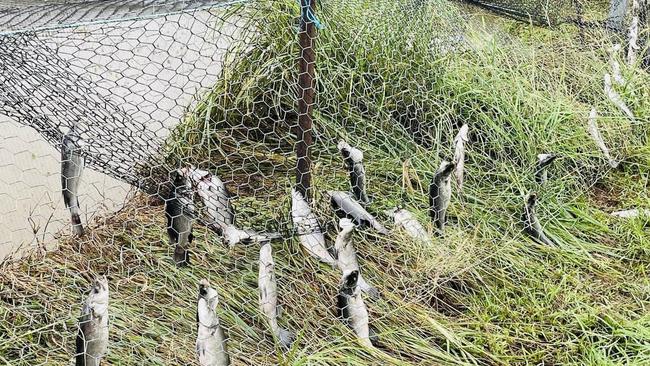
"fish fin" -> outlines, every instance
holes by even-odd
[[[82,225],[80,224],[74,224],[73,226],[73,230],[74,236],[78,237],[82,237],[84,234],[84,230]]]
[[[380,296],[379,291],[373,286],[367,283],[363,277],[360,277],[359,281],[358,281],[360,289],[365,293],[371,298],[374,299],[378,299]]]
[[[278,331],[278,337],[281,344],[285,349],[290,349],[292,344],[295,340],[295,335],[291,332],[285,329],[280,327]]]

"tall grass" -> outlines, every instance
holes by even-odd
[[[597,37],[579,45],[575,29],[520,28],[505,22],[484,23],[479,16],[468,17],[444,1],[358,1],[326,0],[318,13],[326,27],[317,38],[317,97],[314,126],[314,171],[315,207],[333,241],[336,223],[321,193],[329,189],[347,189],[347,178],[335,145],[341,137],[364,150],[373,212],[386,221],[382,211],[402,203],[426,223],[426,187],[441,159],[452,157],[452,140],[459,126],[468,122],[471,131],[464,191],[454,192],[448,233],[429,247],[409,241],[399,231],[383,239],[364,232],[354,235],[365,277],[382,291],[381,300],[368,300],[372,326],[378,330],[382,346],[372,350],[359,347],[351,333],[334,316],[333,308],[339,273],[307,258],[294,238],[274,244],[286,326],[299,332],[299,342],[285,355],[277,349],[261,319],[256,302],[256,248],[225,249],[199,227],[192,267],[177,270],[169,258],[172,249],[166,244],[162,211],[137,201],[92,234],[93,240],[79,251],[74,241],[64,241],[57,253],[5,268],[0,277],[0,335],[0,360],[8,359],[17,364],[62,363],[70,357],[78,302],[86,282],[77,275],[108,271],[112,286],[111,364],[185,364],[193,362],[195,285],[200,277],[209,277],[222,295],[221,317],[230,335],[233,357],[239,364],[356,365],[647,364],[650,360],[650,285],[647,275],[650,247],[647,217],[623,222],[607,215],[616,208],[649,207],[650,149],[648,138],[650,77],[639,69],[624,69],[628,83],[619,90],[638,118],[631,123],[608,102],[602,90],[602,74],[608,70],[607,41]],[[241,25],[243,41],[233,45],[217,85],[174,132],[165,153],[174,164],[196,164],[216,170],[233,191],[240,225],[291,232],[288,213],[292,177],[296,87],[296,16],[299,11],[294,1],[260,1],[233,7],[228,21]],[[525,195],[532,190],[540,192],[539,216],[556,247],[543,246],[525,237],[519,220]],[[586,132],[586,116],[592,105],[599,108],[601,132],[624,168],[611,171]],[[536,154],[551,151],[562,156],[550,171],[550,182],[541,188],[532,180]]]

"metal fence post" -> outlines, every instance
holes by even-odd
[[[315,60],[314,43],[316,35],[316,26],[308,14],[314,14],[316,9],[316,0],[301,0],[301,15],[299,39],[300,49],[300,53],[298,65],[299,69],[298,80],[298,121],[296,151],[297,162],[296,169],[296,189],[309,199],[311,194],[310,190],[311,184],[311,163],[310,148],[313,142],[312,131],[312,114],[315,96]]]

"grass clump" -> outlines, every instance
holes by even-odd
[[[110,273],[112,297],[111,364],[185,364],[194,362],[194,306],[197,280],[207,276],[221,294],[220,316],[228,332],[234,360],[238,364],[337,365],[575,364],[580,365],[647,364],[650,360],[650,320],[645,309],[650,305],[650,286],[647,275],[650,247],[647,217],[623,222],[608,215],[617,208],[650,208],[647,193],[650,170],[648,74],[633,68],[623,70],[628,82],[618,90],[637,118],[631,122],[609,103],[602,87],[602,75],[609,70],[606,40],[597,37],[579,45],[576,31],[568,26],[553,30],[517,29],[508,22],[484,23],[479,14],[469,18],[446,2],[326,0],[318,12],[326,26],[317,39],[318,85],[313,145],[315,207],[333,241],[336,223],[321,192],[349,187],[335,143],[342,138],[365,151],[372,211],[384,222],[383,210],[402,204],[426,223],[427,185],[441,159],[452,157],[452,139],[463,122],[470,126],[464,191],[454,192],[447,235],[428,247],[408,240],[398,231],[385,238],[364,232],[354,235],[364,277],[382,291],[382,299],[368,302],[372,326],[377,329],[383,346],[372,350],[359,347],[350,331],[335,318],[333,309],[339,273],[314,262],[303,253],[295,237],[273,244],[286,326],[300,334],[296,347],[283,355],[270,337],[256,305],[257,248],[244,246],[228,252],[212,235],[198,227],[192,267],[177,270],[169,259],[172,250],[166,242],[162,210],[136,201],[91,234],[91,240],[80,249],[73,241],[63,241],[60,250],[45,257],[6,267],[0,276],[0,315],[3,319],[0,357],[22,364],[63,363],[70,358],[77,307],[87,280],[77,274]],[[165,153],[173,164],[196,164],[216,171],[233,192],[240,225],[291,232],[288,195],[293,181],[297,38],[295,27],[298,8],[294,2],[275,0],[232,6],[230,18],[242,25],[241,42],[233,44],[218,83],[174,133]],[[556,247],[542,246],[523,235],[520,217],[525,195],[533,190],[540,192],[539,216]],[[621,170],[610,170],[586,131],[586,118],[591,105],[600,109],[599,127],[614,155],[623,161]],[[555,152],[562,156],[550,171],[550,183],[540,188],[533,180],[535,156],[544,152]]]

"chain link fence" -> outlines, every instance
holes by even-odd
[[[647,211],[630,193],[643,190],[647,175],[648,77],[618,49],[607,52],[608,34],[593,34],[585,42],[576,30],[545,46],[529,33],[524,38],[486,27],[482,18],[447,1],[265,1],[93,1],[2,2],[0,9],[0,157],[4,235],[0,241],[0,362],[13,365],[91,364],[220,365],[323,365],[569,363],[598,357],[615,362],[649,360],[638,347],[648,340],[644,332],[613,341],[609,334],[628,332],[648,301],[639,273],[630,274],[631,291],[621,295],[599,276],[606,272],[629,275],[628,266],[645,264],[647,235],[608,214],[639,216],[632,221],[645,228]],[[548,26],[573,18],[577,2],[475,2]],[[615,315],[607,329],[591,318],[614,294],[629,313]],[[587,298],[587,290],[575,284],[581,278],[602,291],[602,298]],[[568,286],[567,299],[547,299],[554,287]],[[525,301],[535,303],[547,319],[529,321],[531,308]]]

